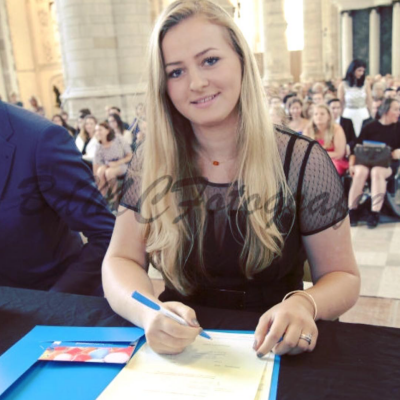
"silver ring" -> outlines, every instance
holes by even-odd
[[[312,339],[312,334],[301,334],[299,339],[303,339],[303,340],[307,341],[307,342],[310,346]]]

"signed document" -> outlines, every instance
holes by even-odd
[[[212,340],[205,339],[199,336],[194,343],[178,355],[160,355],[156,353],[146,344],[139,350],[125,367],[98,398],[98,400],[107,400],[144,399],[148,400],[203,399],[233,400],[268,399],[269,390],[274,360],[273,354],[262,359],[258,359],[255,352],[252,348],[254,339],[253,334],[211,332]]]

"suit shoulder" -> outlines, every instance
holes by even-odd
[[[52,122],[28,110],[15,106],[9,104],[3,103],[3,106],[12,127],[14,131],[14,133],[18,133],[20,131],[29,130],[31,135],[40,134],[44,130],[55,125]]]

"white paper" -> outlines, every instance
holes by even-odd
[[[213,332],[209,332],[214,340],[208,340],[200,337],[182,353],[178,355],[160,355],[154,352],[146,343],[97,399],[100,400],[129,400],[134,399],[157,400],[196,399],[217,400],[248,400],[255,399],[260,388],[260,384],[263,374],[267,372],[266,365],[271,364],[271,372],[273,368],[273,358],[259,359],[252,347],[254,339],[253,335]],[[264,384],[264,393],[270,389]]]
[[[257,394],[254,400],[269,400],[269,398],[271,387],[272,375],[274,367],[275,354],[271,353],[264,357],[266,361],[265,369],[261,378],[260,383]]]

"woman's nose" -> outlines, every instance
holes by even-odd
[[[194,69],[194,70],[190,72],[190,90],[194,91],[198,91],[202,89],[208,85],[208,79],[201,72],[196,69]]]

